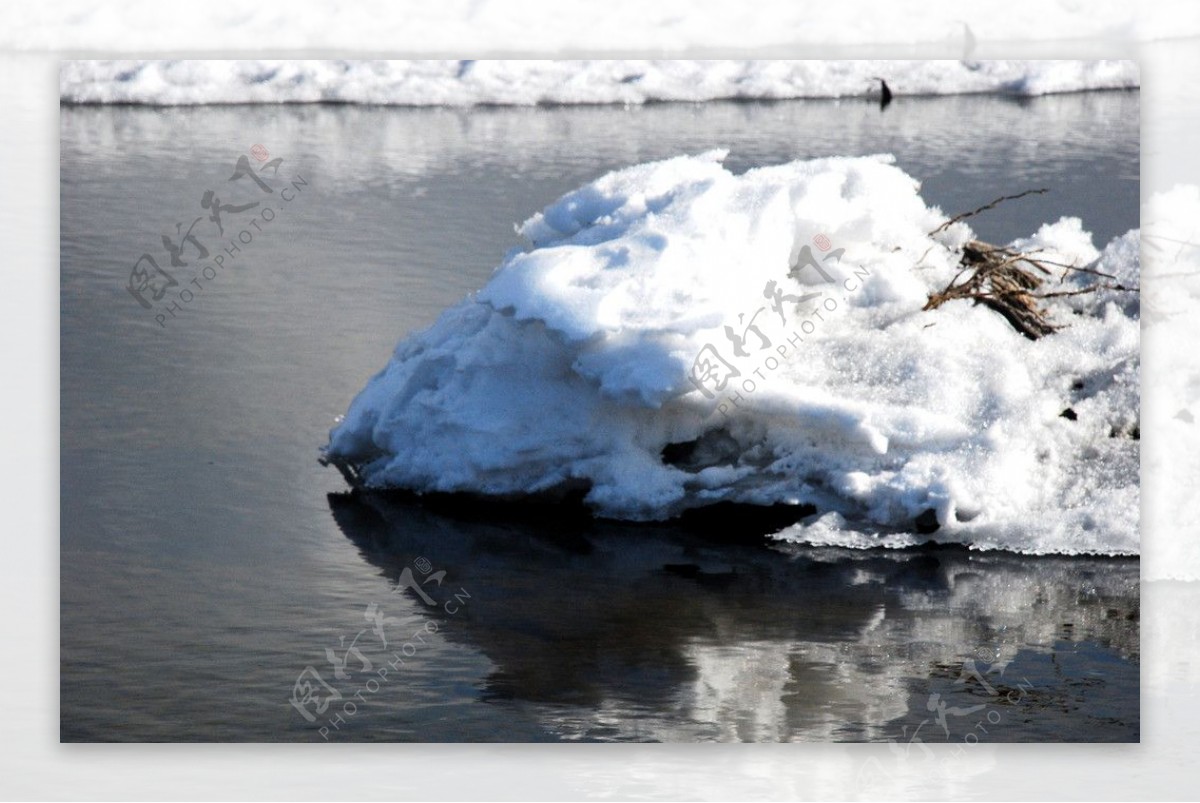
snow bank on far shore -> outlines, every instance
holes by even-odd
[[[172,105],[327,102],[411,106],[531,105],[543,104],[639,104],[648,102],[860,97],[879,92],[879,75],[896,95],[929,95],[996,93],[1027,96],[1100,89],[1126,89],[1140,86],[1137,65],[1130,61],[710,61],[681,60],[511,61],[314,61],[126,60],[122,61],[65,61],[60,74],[60,98],[66,103]]]

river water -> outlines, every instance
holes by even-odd
[[[618,166],[726,146],[732,170],[808,157],[888,152],[923,185],[925,200],[957,213],[1026,189],[1051,191],[1001,205],[974,222],[984,240],[1007,242],[1063,215],[1080,216],[1099,246],[1138,224],[1138,93],[1106,92],[1018,100],[989,97],[899,98],[885,111],[863,100],[459,110],[326,106],[61,109],[61,734],[64,741],[211,741],[895,740],[899,745],[947,741],[1132,741],[1139,735],[1139,568],[1136,560],[1017,556],[946,549],[866,553],[767,546],[729,515],[698,531],[666,526],[630,526],[350,495],[340,475],[316,462],[330,426],[399,340],[484,283],[507,249],[522,246],[512,227],[572,188]],[[160,301],[145,309],[128,288],[131,268],[145,252],[178,283]],[[210,280],[186,231],[197,217],[195,241],[215,255],[228,248],[227,265]],[[161,245],[164,234],[180,247],[178,267]],[[222,208],[223,239],[207,215]]]

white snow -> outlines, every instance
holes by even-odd
[[[880,92],[876,76],[884,77],[895,95],[998,93],[1026,96],[1099,89],[1123,89],[1139,87],[1138,69],[1133,61],[957,61],[796,61],[774,60],[740,61],[652,60],[532,61],[496,60],[467,61],[275,60],[230,61],[214,60],[64,61],[60,76],[60,96],[64,102],[181,105],[224,103],[297,103],[330,102],[413,106],[441,106],[630,103],[661,101],[859,97]]]
[[[735,175],[723,168],[721,151],[619,169],[563,197],[520,227],[532,247],[508,254],[483,290],[445,312],[433,326],[402,341],[387,368],[370,380],[331,435],[328,456],[357,466],[368,486],[507,495],[588,486],[586,502],[599,516],[659,520],[713,502],[815,504],[818,515],[779,534],[781,539],[847,546],[902,546],[927,540],[1025,552],[1137,554],[1138,536],[1139,304],[1126,293],[1079,296],[1059,303],[1059,331],[1034,342],[1019,335],[996,313],[960,300],[922,313],[927,296],[955,276],[959,247],[971,234],[963,222],[931,238],[946,215],[921,200],[918,183],[883,157],[806,160]],[[1089,267],[1136,286],[1139,267],[1136,231],[1098,252],[1079,219],[1066,218],[1044,226],[1020,244],[1056,262]],[[934,513],[940,528],[929,536],[913,533],[915,519]],[[1102,278],[1075,272],[1071,287]],[[1070,406],[1078,420],[1059,415]]]
[[[1200,317],[1195,313],[1200,296],[1200,186],[1181,185],[1151,197],[1145,209],[1145,242],[1147,293],[1145,300],[1144,341],[1148,382],[1144,404],[1146,437],[1142,463],[1146,478],[1146,526],[1156,533],[1152,548],[1144,556],[1146,574],[1156,578],[1195,579],[1200,571],[1200,510],[1195,489],[1200,478],[1200,369],[1197,365],[1196,348],[1200,341]]]

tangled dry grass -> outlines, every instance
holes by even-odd
[[[1037,252],[1024,252],[971,239],[961,249],[960,270],[945,288],[929,295],[923,310],[933,310],[948,302],[969,299],[998,313],[1017,331],[1029,339],[1036,340],[1061,328],[1050,321],[1051,311],[1046,302],[1052,298],[1093,293],[1106,289],[1138,293],[1138,288],[1130,288],[1117,283],[1116,277],[1091,268],[1066,265],[1037,257]],[[1043,189],[1002,197],[978,209],[952,217],[931,233],[935,234],[962,220],[992,208],[1004,201],[1047,192]],[[1102,280],[1083,288],[1066,289],[1065,280],[1072,271],[1093,274]]]

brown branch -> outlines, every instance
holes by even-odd
[[[1059,291],[1037,295],[1036,298],[1043,299],[1058,297],[1063,297],[1089,294],[1101,290],[1108,290],[1140,293],[1140,288],[1134,287],[1126,287],[1120,284],[1110,285],[1106,284],[1069,291]]]
[[[1039,261],[1026,254],[972,239],[962,249],[961,268],[945,288],[929,296],[923,310],[933,310],[950,301],[969,299],[998,313],[1019,332],[1033,341],[1060,328],[1050,322],[1049,311],[1042,305],[1046,299],[1092,293],[1105,289],[1138,293],[1138,288],[1128,288],[1118,284],[1101,284],[1082,289],[1038,292],[1054,274]],[[1035,268],[1045,276],[1040,276],[1028,268]]]
[[[969,212],[961,213],[949,219],[929,234],[931,236],[947,229],[951,225],[989,210],[995,207],[1005,201],[1018,199],[1033,194],[1043,194],[1049,191],[1043,187],[1042,189],[1029,190],[1013,195],[1000,197],[985,205]]]
[[[1114,280],[1118,279],[1115,275],[1089,268],[1059,262],[1040,257],[1036,262],[1040,265],[1051,265],[1069,270],[1099,276]],[[1027,253],[1031,254],[1042,253],[1045,249],[1036,249]]]

